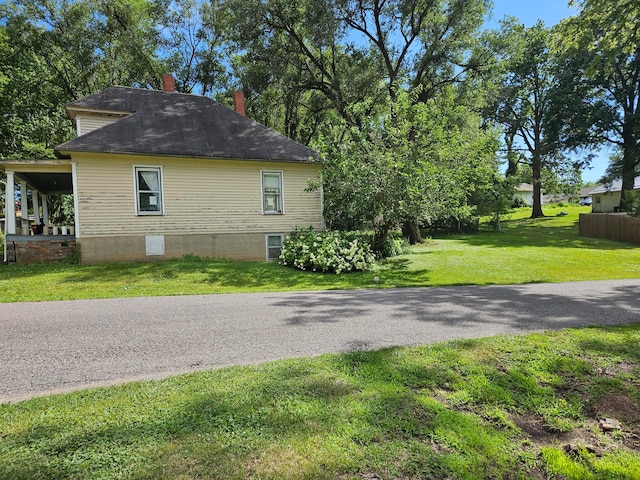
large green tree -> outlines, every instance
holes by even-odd
[[[381,249],[389,232],[408,218],[415,218],[420,224],[429,225],[445,219],[459,221],[473,213],[472,197],[479,198],[478,191],[488,188],[496,171],[495,159],[498,142],[495,133],[482,128],[479,115],[462,105],[457,104],[451,88],[437,98],[423,102],[415,102],[416,93],[399,92],[395,117],[387,117],[380,123],[371,123],[366,131],[354,127],[334,141],[325,140],[324,190],[330,226],[340,228],[373,228],[376,233],[376,248]]]
[[[247,0],[233,0],[234,42],[241,54],[232,57],[239,81],[248,95],[249,105],[255,117],[296,139],[307,142],[320,134],[323,126],[332,126],[339,119],[346,128],[363,126],[371,117],[379,114],[376,109],[380,103],[380,63],[370,52],[362,52],[347,43],[347,33],[337,14],[336,2],[329,0],[304,0],[294,3],[283,0],[269,0],[262,2]]]
[[[19,157],[32,158],[53,155],[53,146],[71,137],[72,133],[64,108],[64,101],[68,99],[63,88],[51,80],[52,72],[45,60],[37,55],[29,48],[23,48],[24,42],[16,39],[19,33],[20,25],[11,24],[0,26],[0,112],[0,157]]]
[[[513,19],[506,19],[500,34],[503,51],[501,71],[492,101],[486,110],[488,116],[503,127],[508,163],[507,173],[514,176],[518,171],[518,164],[526,164],[531,174],[530,179],[534,190],[533,195],[532,218],[543,216],[542,207],[542,186],[545,172],[553,174],[568,169],[570,162],[563,154],[563,146],[554,140],[555,136],[547,118],[553,113],[553,102],[559,99],[556,94],[556,73],[551,52],[553,39],[551,31],[540,22],[529,28]]]
[[[618,170],[621,174],[623,189],[621,206],[624,210],[627,205],[627,192],[633,191],[634,177],[640,174],[640,33],[636,24],[640,14],[640,4],[635,0],[620,0],[613,2],[602,0],[583,0],[571,2],[580,8],[579,14],[560,23],[561,41],[558,58],[559,98],[554,120],[559,142],[570,147],[596,146],[606,143],[614,145],[620,152]]]
[[[0,17],[4,18],[0,31],[0,88],[2,92],[0,103],[3,114],[0,118],[0,156],[52,156],[52,147],[71,137],[73,131],[63,106],[68,102],[112,85],[159,87],[164,68],[158,54],[161,38],[158,26],[164,17],[165,1],[74,0],[8,0],[0,5]]]
[[[383,152],[384,148],[398,149],[401,116],[398,110],[398,99],[406,92],[414,105],[427,104],[453,85],[457,86],[482,70],[493,58],[479,46],[478,33],[489,3],[485,0],[303,0],[292,5],[285,0],[267,0],[260,2],[234,1],[235,23],[240,27],[238,44],[244,53],[239,62],[242,67],[240,79],[251,87],[251,93],[264,98],[277,98],[281,86],[280,98],[286,110],[279,117],[287,134],[301,131],[296,125],[313,125],[311,132],[320,135],[329,131],[339,142],[350,138],[350,147],[360,146],[347,154],[336,152],[337,158],[379,165],[391,152]],[[418,224],[420,217],[413,214],[411,203],[420,204],[437,187],[425,186],[419,196],[402,189],[406,196],[385,203],[389,218],[404,224],[403,229],[413,243],[421,240]],[[410,161],[409,155],[399,155],[405,178],[411,177],[411,169],[415,169],[415,178],[420,177],[420,163]],[[415,143],[418,130],[404,129],[404,144]],[[327,184],[325,195],[328,205],[344,206],[344,201],[331,201],[333,189]],[[308,128],[303,140],[313,140]],[[394,211],[408,215],[401,220]],[[427,157],[431,153],[425,149],[420,155]]]

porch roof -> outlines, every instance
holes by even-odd
[[[49,195],[73,193],[72,172],[71,161],[60,159],[0,159],[0,170],[7,171],[11,171],[41,193]]]

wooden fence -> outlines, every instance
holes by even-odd
[[[623,213],[594,213],[590,214],[580,214],[579,221],[579,236],[600,238],[629,243],[640,244],[640,218],[635,218]]]

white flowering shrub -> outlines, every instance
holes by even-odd
[[[375,257],[368,242],[354,234],[333,231],[315,232],[311,229],[302,230],[298,229],[285,238],[279,259],[281,264],[291,266],[303,270],[323,272],[332,272],[339,274],[354,271],[363,271],[368,270],[375,264]]]

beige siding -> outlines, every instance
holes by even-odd
[[[619,207],[621,199],[621,191],[616,191],[614,192],[610,192],[603,194],[597,194],[592,196],[592,206],[593,212],[600,213],[607,213],[614,212],[615,208]]]
[[[286,233],[298,226],[322,228],[320,192],[305,192],[309,179],[318,179],[319,165],[266,162],[206,160],[115,155],[77,154],[72,157],[77,164],[79,219],[82,238],[101,237],[186,234],[208,235],[242,233]],[[164,202],[164,216],[137,216],[135,210],[134,165],[162,166]],[[284,215],[262,215],[261,170],[283,171]]]
[[[123,117],[121,116],[105,114],[84,113],[76,115],[76,123],[78,131],[78,136],[83,135],[103,126],[110,124]]]

